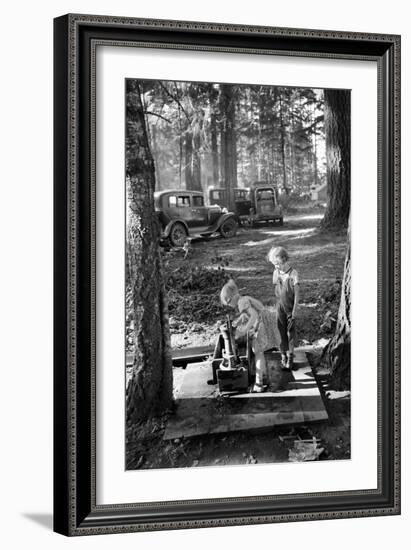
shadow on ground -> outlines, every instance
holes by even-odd
[[[24,513],[23,516],[24,517],[43,527],[49,529],[47,530],[52,530],[53,528],[53,518],[52,514],[27,513]]]

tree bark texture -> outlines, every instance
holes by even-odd
[[[313,178],[315,187],[319,186],[318,185],[318,171],[317,150],[317,135],[316,128],[314,128],[313,137],[312,139],[313,143],[312,155],[313,165]],[[314,122],[315,114],[315,106],[313,103],[312,108],[312,123]]]
[[[236,144],[235,121],[235,105],[234,90],[232,85],[222,84],[221,89],[223,123],[222,140],[224,143],[224,156],[222,160],[224,163],[225,186],[227,190],[228,206],[229,210],[234,210],[234,194],[233,190],[237,185],[237,159]]]
[[[285,137],[286,131],[284,121],[282,99],[281,92],[280,95],[279,107],[280,113],[280,125],[281,153],[282,167],[283,183],[283,187],[286,193],[289,194],[288,182],[287,177],[286,157],[285,148]]]
[[[135,81],[127,80],[126,163],[127,197],[128,201],[127,218],[127,250],[130,281],[132,290],[135,336],[135,353],[132,376],[128,386],[126,396],[127,420],[134,422],[144,420],[147,416],[164,410],[170,407],[172,399],[172,371],[170,337],[168,319],[168,309],[163,281],[161,259],[159,247],[159,227],[155,213],[153,196],[155,185],[154,165],[148,142],[139,86]]]
[[[201,144],[201,136],[200,132],[197,127],[193,135],[193,142],[192,165],[192,185],[191,189],[199,191],[202,191],[201,178],[201,158],[200,154]]]
[[[347,227],[350,210],[350,173],[351,169],[350,162],[350,90],[337,90],[325,89],[324,94],[325,109],[324,118],[326,141],[327,178],[328,204],[321,226],[326,229],[337,230]]]
[[[216,115],[213,111],[210,116],[210,122],[211,144],[212,159],[213,173],[213,185],[218,185],[219,177],[219,163],[218,150],[217,127]]]
[[[149,128],[147,123],[146,126],[149,140],[151,137],[151,148],[153,152],[154,169],[156,176],[157,188],[160,189],[162,188],[160,176],[160,170],[158,170],[158,166],[156,160],[157,155],[155,153],[157,149],[157,143],[156,139],[157,131],[156,125],[154,124],[151,125],[151,132],[149,132]]]
[[[325,365],[329,368],[333,387],[338,390],[350,388],[351,372],[351,255],[350,232],[350,226],[347,233],[348,242],[345,261],[340,303],[335,333],[333,337],[324,351],[324,355]]]
[[[184,141],[185,148],[185,164],[184,168],[185,184],[185,189],[192,189],[193,183],[192,165],[193,159],[193,137],[191,132],[187,130],[185,136],[185,143]]]

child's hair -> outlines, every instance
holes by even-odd
[[[237,286],[233,279],[229,279],[229,280],[224,286],[221,291],[220,296],[221,303],[224,305],[228,305],[228,304],[232,297],[240,293]]]
[[[272,263],[274,263],[274,259],[278,257],[284,260],[284,261],[288,261],[289,257],[289,255],[286,249],[282,247],[272,247],[268,253],[267,256],[267,260]]]

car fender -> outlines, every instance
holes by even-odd
[[[222,224],[227,220],[231,218],[233,218],[236,222],[238,225],[238,217],[235,213],[231,212],[229,212],[222,215],[209,230],[210,233],[218,231]]]
[[[169,235],[174,224],[177,223],[181,223],[185,228],[188,236],[189,234],[189,229],[186,222],[184,220],[180,219],[177,218],[172,220],[167,224],[163,230],[163,237],[167,238]]]

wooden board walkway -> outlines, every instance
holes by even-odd
[[[214,346],[206,345],[194,347],[179,349],[172,349],[172,361],[174,366],[184,366],[190,363],[198,362],[203,360],[212,355],[214,350]],[[130,352],[126,354],[126,366],[131,367],[133,363],[134,357],[133,353]]]
[[[242,393],[220,396],[217,385],[211,385],[207,383],[212,377],[212,370],[209,362],[189,364],[174,389],[174,395],[176,402],[176,411],[168,420],[164,438],[171,439],[195,436],[210,433],[255,430],[282,425],[290,425],[327,420],[328,416],[318,387],[309,365],[304,351],[297,350],[295,360],[296,371],[283,372],[280,367],[280,354],[273,352],[266,354],[270,384],[268,390],[262,394]]]
[[[188,364],[204,361],[213,354],[214,348],[215,347],[208,345],[194,347],[181,349],[176,349],[172,350],[172,360],[174,376],[181,367],[185,369]],[[134,358],[134,354],[130,352],[126,354],[126,387],[127,387],[132,375],[132,369]]]

